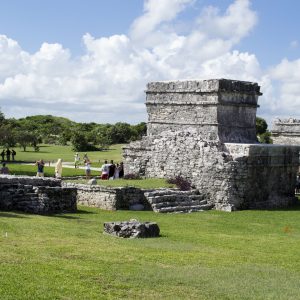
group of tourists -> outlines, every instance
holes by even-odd
[[[13,162],[15,160],[16,152],[13,148],[11,151],[8,147],[6,150],[4,148],[0,154],[2,162],[7,161],[11,161],[11,157]]]
[[[101,168],[101,178],[102,180],[106,180],[111,179],[109,180],[123,178],[124,176],[124,167],[123,162],[122,162],[115,164],[112,159],[109,164],[107,160],[105,160],[105,161]]]
[[[115,163],[112,159],[109,164],[106,159],[104,163],[101,167],[101,174],[100,178],[103,180],[110,180],[122,178],[124,177],[124,167],[123,162]],[[10,161],[10,157],[12,156],[12,160],[14,161],[16,153],[12,148],[12,150],[8,149],[4,150],[1,152],[2,162],[2,166],[0,169],[0,174],[9,174],[9,170],[6,164],[5,159],[6,155],[6,161]],[[86,152],[83,157],[83,162],[85,170],[86,179],[89,179],[91,176],[91,162]],[[45,163],[43,159],[41,159],[35,162],[35,166],[37,167],[37,171],[36,176],[39,177],[44,177],[44,171]],[[55,178],[62,178],[62,170],[63,168],[62,159],[58,159],[55,165]],[[74,157],[75,168],[78,168],[80,163],[80,157],[77,152]],[[50,166],[50,161],[49,164]]]
[[[116,163],[116,165],[112,159],[109,164],[107,160],[106,159],[104,163],[101,167],[101,179],[103,180],[123,178],[124,174],[124,168],[123,163],[124,162]],[[82,158],[85,169],[86,180],[87,178],[88,180],[91,176],[91,162],[86,152]],[[74,158],[74,166],[75,168],[79,168],[80,162],[80,157],[79,153],[75,153]]]

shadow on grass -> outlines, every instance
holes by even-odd
[[[20,212],[16,213],[4,212],[0,212],[0,217],[15,218],[27,218],[29,217],[24,215],[19,213]]]
[[[297,203],[289,207],[283,208],[277,208],[271,209],[267,209],[267,211],[288,211],[286,212],[295,211],[300,211],[300,199]]]
[[[84,210],[83,210],[80,209],[75,212],[69,213],[73,215],[69,215],[67,213],[61,214],[50,214],[46,216],[53,217],[68,219],[80,219],[80,215],[87,214],[94,214],[96,213],[92,212]],[[74,216],[74,214],[75,214],[77,215]]]
[[[75,219],[73,220],[78,219],[80,219],[80,217],[78,216],[61,215],[53,214],[55,215],[48,215],[49,217],[53,217],[67,219],[71,219],[69,220]]]
[[[97,214],[94,212],[88,211],[80,209],[78,209],[76,213],[83,214]]]

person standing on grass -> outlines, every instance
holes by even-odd
[[[86,179],[90,179],[91,173],[91,164],[90,160],[87,159],[84,161],[85,165],[85,169]]]
[[[114,179],[114,177],[116,166],[113,161],[112,159],[109,166],[109,179]]]
[[[16,152],[13,148],[11,152],[12,156],[12,160],[15,161],[15,158]]]
[[[9,148],[7,148],[6,153],[7,161],[10,161],[11,152]]]
[[[80,161],[80,157],[78,153],[77,152],[74,156],[74,162],[75,170],[78,166]]]
[[[119,176],[120,166],[117,162],[114,175],[114,179],[119,179]]]
[[[2,161],[6,160],[5,159],[5,150],[3,149],[0,155],[1,155]]]
[[[120,162],[119,173],[119,178],[123,178],[124,176],[124,166],[123,162]]]
[[[0,170],[0,174],[4,174],[5,175],[9,174],[9,170],[7,166],[6,168],[6,163],[4,163],[3,162],[2,167]]]
[[[44,166],[45,164],[43,160],[42,159],[38,161],[37,160],[35,165],[37,166],[37,172],[36,176],[39,177],[44,177]]]
[[[101,179],[104,180],[108,180],[109,170],[109,166],[107,162],[107,160],[105,160],[105,161],[101,168],[102,173],[101,174]]]
[[[57,178],[61,178],[62,176],[62,159],[58,159],[58,160],[55,166],[55,177]]]

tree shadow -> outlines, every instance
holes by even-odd
[[[95,212],[88,211],[80,209],[79,208],[76,212],[76,213],[83,214],[95,214]]]
[[[96,214],[93,212],[91,212],[79,209],[75,212],[73,212],[69,213],[73,215],[68,215],[67,213],[58,213],[50,214],[47,216],[51,217],[54,217],[68,219],[80,219],[80,215],[85,214]],[[77,215],[74,216],[74,214],[75,214]]]
[[[288,212],[295,211],[300,211],[300,203],[297,203],[289,207],[283,208],[265,209],[268,211],[284,211]]]
[[[78,216],[60,215],[61,214],[54,214],[52,215],[47,215],[50,217],[60,218],[73,220],[76,219],[80,219],[80,217]]]
[[[22,215],[24,214],[16,213],[4,212],[0,212],[0,217],[15,218],[28,218],[28,216]]]

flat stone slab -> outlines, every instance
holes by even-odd
[[[104,233],[107,233],[114,236],[125,238],[141,238],[158,237],[160,232],[160,230],[156,222],[140,222],[136,220],[129,220],[131,221],[109,222],[104,223]]]

